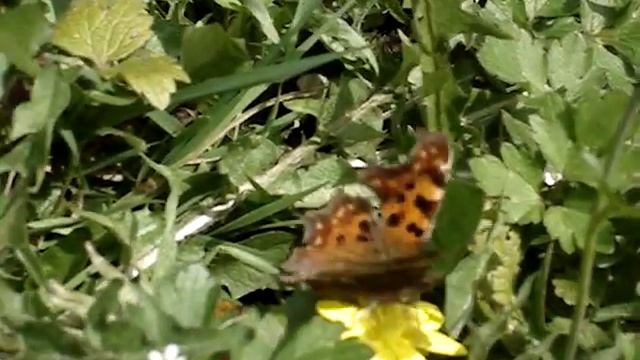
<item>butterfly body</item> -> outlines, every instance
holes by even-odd
[[[360,181],[370,187],[380,199],[380,216],[377,216],[370,201],[365,198],[339,193],[324,209],[307,214],[305,224],[304,246],[296,248],[282,266],[289,273],[281,278],[284,282],[293,283],[305,282],[322,296],[343,299],[365,298],[379,300],[396,300],[414,296],[433,282],[425,274],[429,266],[431,254],[424,247],[429,239],[433,221],[442,199],[450,165],[449,149],[446,135],[434,133],[421,133],[409,163],[391,167],[374,167],[366,169],[360,174]]]

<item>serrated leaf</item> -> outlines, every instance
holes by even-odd
[[[625,145],[625,146],[617,166],[616,170],[612,172],[613,174],[610,180],[609,186],[624,192],[632,188],[640,186],[640,149],[637,144],[632,144]]]
[[[316,29],[323,27],[323,31],[320,34],[320,39],[331,49],[336,52],[342,53],[343,57],[350,60],[354,60],[359,59],[365,62],[371,70],[377,73],[379,69],[378,62],[375,55],[369,46],[368,42],[355,30],[345,21],[333,14],[318,14],[313,21]]]
[[[559,40],[552,43],[547,55],[548,63],[549,81],[554,88],[564,88],[569,90],[573,89],[591,66],[590,55],[591,53],[583,36],[578,33],[572,33]]]
[[[282,147],[278,146],[268,139],[252,136],[253,137],[243,138],[236,140],[227,153],[221,160],[219,166],[220,172],[227,175],[232,183],[239,186],[247,182],[247,177],[254,178],[261,174],[273,166],[284,151]]]
[[[176,90],[176,81],[190,82],[189,77],[175,60],[163,54],[157,54],[145,52],[144,53],[130,57],[109,71],[123,77],[133,90],[142,95],[155,107],[159,109],[164,109],[170,104],[170,97]]]
[[[614,30],[610,36],[606,36],[602,39],[608,44],[613,46],[621,52],[636,66],[640,65],[640,19],[633,15],[630,19]]]
[[[517,149],[513,144],[505,142],[501,145],[500,152],[501,156],[506,166],[517,173],[535,189],[538,189],[542,181],[543,175],[543,167],[541,164],[537,164],[534,159]]]
[[[551,237],[559,241],[561,247],[566,253],[571,254],[575,251],[576,247],[582,248],[586,239],[588,226],[590,219],[590,214],[567,207],[559,206],[551,206],[545,213],[543,222]],[[608,221],[603,223],[596,231],[596,248],[597,252],[610,253],[614,250],[614,245],[612,225]]]
[[[586,231],[588,220],[588,215],[567,208],[556,206],[552,206],[546,212],[544,218],[544,224],[551,237],[559,241],[562,248],[565,252],[570,254],[575,251],[575,238]]]
[[[593,45],[594,53],[593,61],[595,66],[605,70],[605,75],[609,84],[613,89],[622,91],[631,96],[633,80],[627,73],[623,61],[617,56],[608,51],[604,46],[597,44],[598,45]]]
[[[578,343],[581,348],[589,352],[602,347],[610,343],[610,339],[605,331],[595,324],[585,321],[583,321],[580,329],[578,329]],[[569,334],[571,326],[571,320],[566,318],[554,317],[552,321],[548,325],[549,331],[564,334]]]
[[[598,158],[586,149],[574,145],[570,149],[566,167],[563,173],[565,178],[568,180],[581,182],[597,189],[599,183],[602,178],[603,169],[604,165],[601,159]]]
[[[237,298],[247,294],[258,289],[271,288],[278,288],[278,283],[276,279],[273,275],[262,271],[239,260],[229,255],[222,255],[213,261],[212,273],[219,282],[227,287],[232,297]],[[275,265],[279,265],[286,257],[289,252],[290,246],[294,239],[293,235],[283,232],[269,232],[252,237],[238,244],[254,250],[254,254],[260,256],[263,260]]]
[[[247,342],[239,349],[238,353],[232,355],[232,359],[249,360],[266,360],[271,359],[271,355],[277,348],[281,340],[285,333],[286,320],[282,314],[267,313],[263,317],[254,320],[249,323],[246,320],[242,322],[254,331],[255,335],[251,341]],[[256,311],[243,313],[244,318],[259,313]]]
[[[33,56],[39,48],[48,38],[50,34],[49,26],[39,4],[29,4],[20,6],[0,14],[0,53],[4,55],[7,59],[21,70],[34,76],[39,67]]]
[[[207,324],[212,317],[214,307],[217,297],[217,292],[216,281],[211,276],[206,268],[200,264],[191,264],[184,268],[174,275],[160,280],[155,291],[157,295],[157,299],[161,307],[166,313],[171,315],[182,327],[189,328],[199,327]]]
[[[601,96],[599,90],[590,91],[578,102],[577,106],[575,122],[575,131],[578,144],[588,147],[593,150],[597,154],[610,145],[619,123],[622,117],[629,99],[628,95],[620,91],[610,91]]]
[[[51,122],[55,122],[70,101],[71,94],[69,85],[62,79],[55,68],[51,67],[40,72],[36,78],[31,95],[31,100],[21,104],[15,109],[11,131],[9,137],[12,141],[25,135],[35,133],[42,130]]]
[[[272,185],[266,188],[273,194],[295,194],[320,185],[327,184],[305,198],[296,205],[300,207],[314,208],[322,205],[328,201],[335,189],[335,185],[342,179],[352,174],[352,169],[344,160],[335,156],[331,156],[317,162],[306,169],[298,169],[284,174],[277,179]]]
[[[478,15],[483,9],[475,4],[464,4],[464,8],[461,0],[434,0],[430,2],[430,11],[437,15],[433,17],[434,27],[438,36],[447,41],[452,36],[461,33],[468,34],[468,33],[494,36],[500,38],[509,38],[510,34],[502,29],[501,24],[496,21],[490,21],[485,17]]]
[[[125,58],[144,45],[152,34],[151,27],[154,19],[145,11],[145,2],[141,0],[76,0],[56,25],[52,42],[56,45],[75,55],[90,59],[100,68],[107,66],[111,62]]]
[[[545,55],[542,43],[538,40],[531,37],[527,31],[521,31],[518,39],[514,40],[508,40],[495,38],[491,37],[487,39],[478,52],[478,59],[485,69],[494,74],[499,78],[507,82],[518,84],[524,83],[531,91],[538,92],[544,92],[546,87],[546,74]]]
[[[514,117],[509,113],[505,111],[501,111],[501,117],[504,124],[508,132],[512,139],[513,143],[525,145],[529,151],[533,152],[539,150],[535,140],[533,136],[533,131],[529,125],[525,122],[518,119]]]
[[[553,166],[555,170],[562,172],[565,168],[571,147],[572,143],[567,134],[566,131],[558,119],[543,119],[536,115],[530,118],[530,123],[533,130],[533,136],[546,160]]]
[[[554,287],[554,294],[563,300],[567,304],[572,306],[576,305],[578,296],[578,285],[576,281],[563,279],[552,279],[552,283]]]
[[[474,176],[478,181],[480,186],[485,192],[489,196],[501,198],[501,209],[505,214],[507,221],[517,223],[539,222],[541,218],[544,206],[540,197],[532,186],[528,183],[518,174],[506,168],[502,162],[497,158],[490,155],[483,156],[485,157],[470,159],[470,166]]]

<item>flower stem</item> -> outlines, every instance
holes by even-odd
[[[577,349],[578,335],[582,325],[589,299],[595,256],[596,238],[596,232],[602,221],[606,220],[611,208],[609,201],[609,184],[622,152],[625,140],[628,134],[634,127],[640,107],[640,87],[635,87],[624,115],[618,126],[614,139],[613,148],[605,160],[604,168],[601,181],[599,185],[599,195],[591,215],[588,225],[581,263],[577,304],[574,311],[569,337],[565,351],[565,359],[570,360],[574,359]]]

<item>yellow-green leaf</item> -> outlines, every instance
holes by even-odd
[[[175,60],[163,54],[156,54],[146,52],[129,58],[121,63],[112,70],[116,73],[120,74],[133,90],[142,95],[156,108],[163,109],[169,105],[170,100],[170,96],[176,89],[176,81],[190,82],[189,77]]]
[[[151,27],[153,19],[145,10],[145,4],[143,0],[75,0],[68,11],[57,24],[54,32],[53,43],[75,55],[89,58],[100,67],[107,65],[111,62],[124,58],[145,44],[152,34]]]

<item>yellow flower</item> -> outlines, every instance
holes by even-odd
[[[374,350],[375,355],[371,360],[423,360],[428,352],[445,355],[460,356],[468,354],[466,348],[455,340],[438,331],[442,325],[444,320],[443,315],[435,305],[421,301],[413,304],[391,303],[372,304],[364,308],[338,301],[325,300],[319,301],[316,308],[319,314],[328,320],[341,323],[348,329],[341,335],[342,339],[357,338]]]

